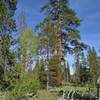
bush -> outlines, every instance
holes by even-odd
[[[88,86],[91,88],[96,88],[96,84],[94,83],[90,83]]]
[[[16,81],[16,85],[15,83],[14,86],[12,90],[10,91],[8,91],[6,98],[7,96],[7,100],[19,100],[19,98],[20,98],[26,95],[26,94],[33,93],[35,94],[40,87],[39,81],[35,79],[32,73],[25,73],[25,75],[24,73],[20,79]]]

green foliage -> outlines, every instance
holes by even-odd
[[[39,45],[37,36],[33,34],[32,30],[27,28],[28,29],[24,29],[24,30],[21,34],[19,38],[20,49],[19,53],[21,58],[21,61],[23,65],[22,66],[22,70],[24,70],[25,71],[28,66],[27,67],[26,63],[30,63],[31,62],[33,57],[35,58],[37,56],[38,52],[38,47]]]
[[[0,1],[0,27],[4,22],[4,17],[6,14],[7,10],[3,2],[4,1]]]
[[[36,78],[39,79],[40,75],[40,73],[41,69],[38,61],[37,61],[35,66],[33,70],[33,73]]]
[[[100,55],[97,59],[98,69],[98,74],[97,74],[99,77],[100,73]]]
[[[21,79],[16,80],[16,84],[15,82],[13,87],[9,92],[8,90],[7,96],[7,100],[20,100],[20,98],[28,94],[29,93],[36,93],[37,91],[40,87],[39,81],[37,80],[36,79],[32,73],[25,73],[19,78]]]
[[[70,71],[70,67],[68,61],[67,63],[67,69],[66,67],[67,75],[67,81],[70,82],[71,76]]]
[[[4,76],[7,70],[7,73],[11,70],[15,63],[15,54],[14,52],[10,50],[11,46],[15,44],[15,42],[13,38],[12,37],[12,32],[16,31],[16,24],[14,19],[12,18],[16,9],[15,10],[16,6],[16,3],[18,2],[13,3],[15,2],[12,2],[17,0],[11,0],[13,1],[8,0],[8,1],[1,0],[0,3],[0,68],[2,72],[0,72],[0,77],[1,75],[0,80],[1,80],[0,84],[2,88],[7,87],[5,86],[9,83],[6,83]]]
[[[91,81],[95,83],[96,81],[99,68],[98,67],[97,56],[96,52],[94,48],[90,48],[89,50],[88,59],[90,70],[91,75],[92,79],[93,80]]]
[[[79,32],[77,28],[80,24],[80,19],[77,17],[75,12],[69,6],[68,0],[58,0],[60,1],[54,0],[50,0],[43,6],[42,11],[44,11],[47,15],[43,22],[38,25],[37,25],[36,29],[38,29],[40,34],[39,33],[39,37],[40,43],[41,45],[39,49],[40,51],[40,55],[42,56],[46,55],[47,57],[45,58],[48,63],[47,67],[50,69],[50,73],[56,74],[54,75],[50,74],[49,77],[50,77],[49,81],[51,81],[53,75],[55,78],[53,79],[57,80],[59,80],[54,82],[55,85],[56,83],[57,82],[59,85],[61,82],[62,75],[61,60],[68,52],[76,52],[77,47],[78,48],[78,52],[83,50],[84,46],[85,47],[83,43],[80,43],[80,37]],[[52,59],[54,58],[55,63],[57,64],[52,64],[54,63]],[[49,73],[49,69],[48,72],[46,73]],[[52,57],[49,56],[52,55]],[[59,76],[58,74],[59,72]],[[52,81],[51,83],[53,83]]]
[[[46,65],[45,61],[41,61],[40,65],[38,62],[36,65],[34,70],[34,74],[35,72],[37,76],[36,76],[39,81],[40,79],[41,86],[42,88],[46,88],[47,78],[47,71],[45,67],[46,66],[45,63]]]
[[[81,68],[80,64],[77,65],[76,74],[76,83],[78,83],[79,85],[80,81],[81,74],[80,69],[81,69],[80,66]]]
[[[79,32],[77,28],[80,24],[80,20],[76,15],[75,11],[70,8],[69,5],[69,1],[67,0],[55,1],[57,0],[50,0],[43,6],[42,10],[49,16],[51,21],[50,21],[54,31],[53,33],[56,35],[56,43],[55,45],[57,46],[56,49],[58,53],[60,52],[61,54],[62,50],[61,52],[61,47],[63,48],[65,53],[70,52],[72,50],[71,45],[70,47],[71,44],[73,48],[77,47],[77,46],[73,41],[73,40],[77,40],[79,42],[80,37]],[[70,45],[69,44],[70,42]]]
[[[82,53],[80,59],[77,58],[76,65],[76,83],[84,84],[89,83],[91,79],[91,75],[90,70],[87,59],[84,54],[85,53]]]
[[[90,69],[88,65],[88,63],[87,59],[84,54],[83,52],[82,56],[81,61],[82,59],[81,63],[80,74],[80,79],[81,83],[85,83],[84,84],[90,81],[91,80]]]
[[[61,63],[59,63],[60,61],[58,56],[53,56],[53,58],[51,58],[49,63],[50,65],[48,66],[50,66],[48,70],[49,70],[49,84],[52,86],[57,86],[61,85],[62,81],[62,74]]]
[[[70,71],[70,67],[68,61],[66,65],[66,60],[63,60],[62,68],[63,78],[63,84],[67,84],[66,83],[70,82],[71,78],[70,75],[71,77]]]
[[[22,51],[23,53],[23,48],[25,50],[29,50],[29,52],[30,52],[34,55],[36,55],[37,54],[38,42],[37,36],[33,34],[32,30],[27,28],[27,29],[24,30],[21,34],[20,39],[19,37],[19,42],[21,46]]]

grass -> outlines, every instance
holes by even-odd
[[[62,86],[62,87],[51,89],[51,91],[55,90],[53,91],[58,91],[63,90],[68,91],[72,90],[77,91],[77,90],[81,92],[85,92],[88,88],[87,87],[75,86]]]
[[[40,90],[42,91],[38,91],[37,97],[38,95],[37,100],[57,100],[57,94],[53,92],[54,93],[44,90]]]
[[[45,90],[39,90],[37,94],[37,98],[35,99],[31,98],[30,100],[57,100],[58,96],[57,98],[57,94],[56,91],[65,90],[67,91],[72,90],[76,90],[74,91],[79,90],[80,92],[84,92],[89,88],[87,87],[76,86],[72,86],[68,85],[70,86],[63,86],[58,88],[54,88],[49,91]],[[4,100],[6,99],[0,98],[0,100]],[[100,100],[100,98],[98,99]],[[51,92],[50,93],[50,91],[51,91]]]
[[[84,87],[81,87],[81,86],[70,86],[70,85],[69,86],[62,86],[62,87],[56,88],[56,87],[52,89],[50,89],[50,91],[42,90],[41,91],[38,91],[38,97],[37,100],[57,100],[57,93],[56,92],[61,90],[65,90],[65,91],[75,90],[75,91],[77,90],[81,92],[84,93],[85,91],[88,90],[88,87],[86,87],[84,86]],[[51,91],[51,92],[50,91]]]

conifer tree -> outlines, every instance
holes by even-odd
[[[86,49],[87,49],[87,45],[82,42],[77,40],[73,40],[72,43],[73,47],[74,45],[73,51],[75,63],[75,68],[76,70],[75,71],[76,83],[80,83],[80,74],[81,72],[80,71],[82,66],[80,60],[83,53],[83,50]]]
[[[70,71],[70,67],[68,62],[67,65],[67,75],[68,79],[67,77],[68,81],[69,83],[70,81],[71,76]]]
[[[94,48],[89,48],[88,60],[89,62],[90,71],[92,78],[92,82],[94,82],[95,84],[96,81],[98,69],[97,64],[97,56],[96,52]]]
[[[97,59],[98,67],[98,77],[100,74],[100,57],[99,55]]]
[[[84,84],[90,81],[91,80],[90,71],[90,70],[87,59],[84,54],[85,53],[82,53],[81,58],[81,67],[80,71],[81,75],[80,73],[80,79],[81,83],[85,83]]]
[[[53,34],[53,29],[50,22],[50,17],[46,18],[45,17],[44,21],[36,26],[36,30],[42,30],[38,32],[40,33],[38,35],[39,41],[39,45],[40,43],[39,48],[39,58],[41,58],[39,62],[41,62],[40,66],[39,64],[40,67],[45,66],[46,71],[45,69],[44,72],[45,74],[46,72],[47,77],[47,81],[46,79],[47,84],[47,88],[48,88],[49,80],[49,70],[50,62],[49,64],[51,57],[52,59],[52,55],[54,48],[55,40],[54,42],[55,38],[54,40],[55,36]],[[44,64],[42,60],[44,60],[45,63]],[[42,72],[43,74],[43,70],[41,70]]]
[[[59,57],[57,56],[52,56],[54,57],[50,59],[50,63],[49,72],[49,84],[52,86],[57,86],[61,85],[61,83],[63,79],[62,75],[63,77],[62,73],[61,68],[61,66],[59,66]]]
[[[0,69],[2,69],[2,72],[0,76],[2,76],[3,80],[3,81],[1,80],[5,84],[7,83],[9,86],[9,83],[6,82],[6,83],[4,81],[7,81],[4,79],[4,75],[7,71],[11,71],[13,66],[14,66],[15,62],[15,53],[10,49],[12,45],[13,46],[15,43],[15,41],[12,36],[12,32],[15,32],[16,30],[16,24],[14,19],[13,18],[16,8],[17,1],[15,0],[6,0],[8,1],[4,0],[1,0],[0,3]]]
[[[80,39],[79,32],[77,29],[77,28],[80,24],[80,20],[77,17],[75,13],[69,6],[68,0],[48,0],[48,2],[43,6],[42,10],[46,13],[48,19],[48,17],[50,18],[50,22],[52,27],[51,32],[49,32],[49,34],[53,33],[53,37],[55,37],[54,42],[56,44],[52,44],[54,48],[53,51],[52,55],[56,56],[58,57],[55,57],[60,59],[56,59],[58,60],[58,64],[57,64],[59,67],[60,72],[62,73],[61,63],[63,58],[64,60],[64,56],[66,53],[74,48],[76,44],[73,42],[76,40],[78,41]],[[42,28],[46,29],[45,28],[45,26],[42,22],[41,24]],[[59,74],[61,75],[57,75],[61,77],[60,79],[60,81],[61,79],[60,84],[62,80],[62,74]],[[73,48],[70,47],[70,43],[73,47]]]
[[[21,34],[19,38],[20,48],[21,59],[22,65],[22,70],[24,71],[28,71],[29,67],[31,66],[30,63],[31,62],[33,57],[35,58],[37,54],[38,42],[37,36],[34,35],[32,31],[33,30],[26,28],[28,29],[24,29],[24,30]]]
[[[81,65],[79,60],[78,58],[75,65],[76,67],[75,76],[76,74],[75,78],[76,76],[76,83],[80,83],[81,71]]]
[[[70,75],[71,77],[70,72],[70,67],[68,61],[67,63],[67,67],[65,64],[65,68],[62,69],[64,69],[63,73],[63,77],[65,82],[70,82],[70,77],[71,79]]]

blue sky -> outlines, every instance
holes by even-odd
[[[79,28],[81,35],[82,41],[83,41],[91,46],[95,47],[98,52],[98,49],[100,49],[100,0],[69,0],[70,2],[71,7],[76,11],[78,17],[82,20],[81,25]],[[25,12],[26,13],[27,25],[34,30],[34,26],[36,25],[43,20],[44,16],[43,13],[40,13],[40,9],[44,4],[44,3],[48,1],[46,0],[19,0],[18,4],[17,5],[17,9],[15,14],[15,18],[18,24],[18,21],[19,15],[23,8]]]

